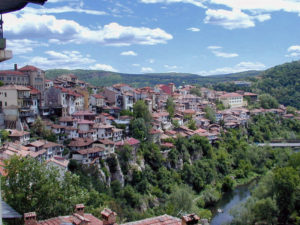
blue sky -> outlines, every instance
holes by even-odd
[[[16,62],[20,67],[27,64],[34,65],[42,69],[58,68],[77,69],[98,69],[128,73],[177,72],[184,72],[205,75],[229,73],[255,69],[260,70],[268,68],[278,64],[300,59],[300,0],[127,0],[49,0],[44,6],[30,4],[21,11],[4,15],[4,33],[8,41],[8,47],[14,51],[14,58],[0,65],[0,69],[11,69]]]

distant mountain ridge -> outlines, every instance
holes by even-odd
[[[112,72],[107,71],[93,70],[82,70],[80,69],[76,70],[56,69],[46,70],[46,77],[49,79],[53,79],[60,75],[65,74],[75,74],[79,79],[94,85],[99,86],[107,86],[112,85],[118,83],[126,83],[131,85],[135,87],[154,86],[161,83],[168,83],[172,82],[177,86],[185,84],[194,84],[205,85],[203,84],[222,82],[242,79],[259,75],[262,71],[249,71],[237,73],[217,75],[207,76],[202,76],[194,74],[184,73],[160,73],[138,74],[132,74]]]

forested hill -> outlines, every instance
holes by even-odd
[[[71,73],[77,75],[79,79],[98,86],[107,86],[118,83],[126,83],[136,87],[153,86],[157,84],[164,83],[168,83],[173,82],[177,86],[185,84],[194,84],[205,85],[203,84],[222,82],[242,79],[258,75],[261,72],[257,71],[248,71],[239,73],[227,74],[223,75],[205,76],[201,76],[193,74],[183,73],[163,73],[141,74],[130,74],[110,72],[106,71],[88,70],[73,70],[55,69],[45,71],[47,79],[53,79],[60,75],[65,74]]]
[[[292,106],[300,109],[300,61],[296,61],[294,62],[288,63],[273,67],[263,72],[259,75],[259,79],[257,81],[254,85],[253,89],[258,89],[259,92],[264,93],[268,93],[273,96],[277,99],[279,103],[286,105]]]

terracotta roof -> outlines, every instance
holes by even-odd
[[[14,85],[7,85],[0,87],[0,90],[15,90],[26,91],[30,91],[31,89],[21,85],[16,85],[12,84]]]
[[[22,73],[23,72],[12,70],[3,70],[5,71],[0,71],[0,74],[3,75],[26,75]]]
[[[43,146],[43,148],[59,147],[58,146],[62,147],[63,145],[56,143],[48,141],[46,141],[46,142]]]
[[[30,86],[29,87],[27,87],[31,89],[30,93],[33,94],[40,94],[41,92],[37,89]]]
[[[25,131],[11,130],[10,131],[10,135],[8,136],[13,137],[19,137],[30,134],[30,132]]]
[[[85,221],[84,225],[85,224],[90,225],[103,225],[103,222],[99,219],[95,217],[91,214],[86,214],[85,212],[84,217],[83,217],[76,213],[70,216],[63,216],[52,218],[47,220],[41,221],[38,222],[37,225],[58,225],[67,224],[65,225],[72,224],[81,224]]]
[[[77,120],[78,124],[94,124],[94,122],[89,120]]]
[[[128,138],[128,139],[117,142],[116,145],[121,146],[126,145],[124,144],[128,144],[132,146],[132,145],[136,145],[140,143],[140,141],[134,138]]]
[[[104,99],[104,96],[103,96],[99,94],[98,94],[91,95],[97,99]]]
[[[71,117],[60,117],[59,122],[73,122],[74,119]]]
[[[63,167],[67,168],[69,163],[69,160],[63,159],[65,158],[58,157],[54,157],[52,158],[48,160],[47,159],[47,163],[50,163],[51,162]]]
[[[94,141],[92,139],[88,138],[76,138],[72,140],[68,146],[73,147],[82,147],[91,145]]]
[[[46,143],[44,141],[40,140],[36,141],[34,141],[34,142],[27,144],[35,147],[40,147],[44,145]]]
[[[78,111],[74,113],[73,116],[80,116],[91,115],[95,115],[95,113],[91,111]]]
[[[121,225],[181,225],[181,219],[170,216],[165,214],[165,215],[154,217],[137,221],[126,223]]]
[[[83,155],[93,153],[101,152],[105,150],[106,149],[97,146],[97,147],[90,148],[77,151],[79,154]]]
[[[37,67],[29,65],[27,65],[19,69],[19,71],[36,71],[41,70],[37,68]]]
[[[221,95],[220,98],[226,98],[239,97],[243,97],[243,96],[237,93],[228,93]]]
[[[99,139],[98,141],[103,144],[106,145],[113,145],[116,143],[108,139]]]

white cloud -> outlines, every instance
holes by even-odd
[[[83,13],[93,15],[107,15],[107,13],[103,11],[101,11],[85,9],[77,7],[63,6],[64,7],[50,8],[38,8],[27,7],[23,9],[20,13],[37,14],[43,15],[48,14],[52,14],[69,13]]]
[[[32,52],[34,49],[42,46],[48,46],[48,44],[39,42],[38,41],[34,41],[27,39],[20,39],[18,40],[7,40],[7,48],[12,50],[14,55],[24,54]]]
[[[154,69],[150,67],[142,67],[141,70],[142,73],[153,73],[154,71]]]
[[[232,67],[227,67],[219,68],[214,70],[206,71],[202,71],[197,74],[202,75],[206,75],[204,76],[211,75],[225,74],[241,72],[251,70],[262,70],[266,68],[267,67],[263,64],[259,62],[242,62]]]
[[[191,27],[186,30],[194,32],[199,32],[200,30],[200,29],[195,27]]]
[[[229,10],[219,9],[218,10],[208,9],[206,12],[206,16],[204,20],[204,23],[209,24],[218,25],[230,30],[240,28],[245,28],[254,27],[256,21],[262,22],[271,18],[272,17],[268,14],[264,14],[254,15],[252,16],[245,13],[238,9]]]
[[[89,67],[90,69],[95,70],[102,70],[106,71],[117,72],[117,70],[110,65],[102,64],[96,64],[94,65]]]
[[[300,13],[300,1],[298,0],[250,0],[252,1],[246,0],[210,0],[210,3],[223,5],[233,9],[247,10],[252,11],[264,12],[281,11]]]
[[[28,60],[25,64],[35,65],[36,66],[44,69],[57,68],[73,69],[84,68],[88,67],[90,64],[95,63],[95,60],[91,58],[87,55],[84,55],[77,51],[66,51],[58,52],[51,50],[50,51],[46,51],[44,56],[28,57],[22,57]]]
[[[300,45],[293,45],[295,46],[291,46],[288,48],[288,52],[291,52],[296,51],[300,52]]]
[[[136,67],[140,67],[140,64],[134,63],[136,64],[132,64],[132,66]]]
[[[173,65],[164,65],[165,68],[169,70],[175,70],[179,68],[175,65],[171,66]]]
[[[208,46],[207,48],[211,50],[223,49],[222,48],[221,46],[220,46]]]
[[[148,4],[153,3],[151,4],[156,3],[163,3],[167,4],[174,3],[185,3],[192,4],[198,7],[207,8],[202,4],[207,0],[139,0],[143,3],[147,3]]]
[[[155,63],[155,59],[148,59],[147,62],[151,64]]]
[[[207,47],[215,56],[219,57],[228,58],[232,58],[240,56],[236,53],[228,53],[221,51],[222,47],[220,46],[209,46]]]
[[[287,57],[300,57],[300,45],[293,45],[295,46],[290,46],[287,50],[289,54],[285,55]]]
[[[102,45],[119,46],[142,45],[150,45],[163,44],[172,39],[172,35],[159,28],[152,29],[145,27],[122,26],[117,23],[112,23],[108,24],[103,27],[99,27],[96,29],[92,29],[82,26],[73,20],[57,19],[54,15],[17,14],[5,14],[6,26],[6,35],[8,38],[15,39],[25,38],[29,39],[40,38],[52,39],[52,43],[74,43],[78,44],[85,43],[97,43]]]
[[[138,54],[136,52],[132,51],[127,51],[123,52],[119,55],[126,56],[137,56]]]

